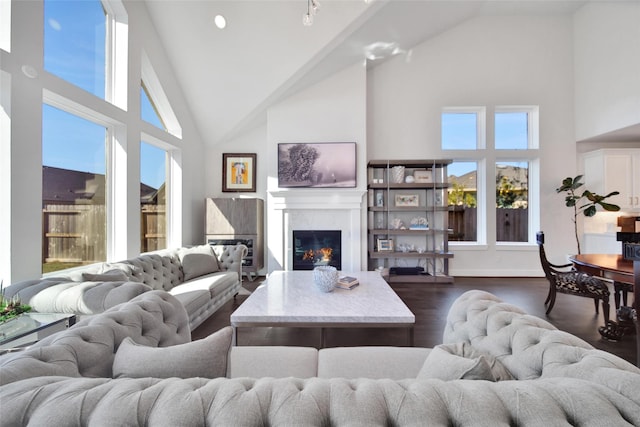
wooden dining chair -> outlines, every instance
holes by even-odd
[[[536,234],[536,238],[539,249],[540,260],[546,277],[550,285],[548,294],[544,304],[547,306],[546,314],[549,314],[555,305],[556,298],[556,294],[560,293],[591,298],[594,300],[596,314],[599,314],[599,301],[603,302],[602,303],[605,325],[609,325],[609,310],[610,312],[609,300],[610,292],[606,282],[589,274],[576,271],[571,264],[557,265],[550,263],[547,259],[544,248],[544,233],[541,231]]]

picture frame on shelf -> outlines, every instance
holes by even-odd
[[[432,183],[433,181],[433,175],[431,170],[415,170],[413,175],[415,184],[416,183]]]
[[[256,192],[256,161],[257,155],[254,153],[223,153],[223,165],[222,192]]]
[[[390,252],[394,250],[394,243],[393,239],[377,239],[377,243],[376,247],[377,251],[382,252]]]
[[[377,207],[384,207],[384,194],[381,192],[377,192],[376,195],[376,199],[375,203]]]
[[[395,207],[415,207],[419,206],[419,194],[395,194]]]

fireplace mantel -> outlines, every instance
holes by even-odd
[[[339,210],[361,209],[363,197],[367,192],[358,190],[316,190],[303,190],[275,191],[269,192],[273,203],[272,207],[274,210],[293,209],[341,209]]]
[[[362,263],[362,249],[365,245],[362,239],[367,236],[362,234],[363,214],[363,201],[366,191],[350,189],[334,189],[296,189],[284,191],[274,191],[268,192],[268,239],[269,253],[268,268],[269,272],[276,270],[292,270],[293,259],[291,242],[293,229],[336,229],[342,231],[342,271],[360,271]]]

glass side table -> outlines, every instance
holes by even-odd
[[[63,330],[74,325],[76,321],[76,314],[62,313],[45,313],[32,312],[28,313],[24,313],[12,319],[0,324],[0,354],[14,350],[18,350],[36,342],[41,339],[52,334]]]

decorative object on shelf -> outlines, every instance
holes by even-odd
[[[256,153],[243,154],[233,153],[223,153],[223,165],[222,192],[256,192]]]
[[[397,248],[400,252],[406,253],[411,252],[415,252],[415,246],[411,244],[406,243],[402,243],[398,245]]]
[[[432,171],[430,170],[415,170],[413,176],[416,184],[417,183],[431,183],[433,182],[433,178]]]
[[[378,239],[377,242],[377,251],[384,252],[389,252],[394,250],[394,244],[393,239]]]
[[[395,194],[395,207],[415,207],[419,206],[419,196],[416,194]]]
[[[572,220],[574,224],[574,232],[577,244],[578,255],[581,251],[578,232],[577,219],[580,212],[583,212],[585,216],[592,217],[596,214],[598,205],[607,211],[620,211],[620,206],[604,202],[604,200],[612,196],[618,195],[619,191],[614,191],[604,196],[599,195],[588,190],[584,190],[580,195],[575,191],[583,185],[581,181],[583,175],[579,175],[574,178],[568,177],[563,180],[561,186],[555,190],[558,193],[566,192],[565,201],[565,205],[573,209],[573,216]],[[582,201],[585,197],[588,201]]]
[[[405,172],[405,167],[403,166],[395,166],[391,168],[391,181],[394,183],[402,183],[404,182]]]
[[[395,230],[406,229],[406,228],[403,221],[399,218],[394,218],[390,223],[390,228]]]
[[[376,206],[381,207],[385,206],[384,205],[384,194],[380,192],[378,193],[376,193]]]
[[[415,178],[411,175],[409,175],[405,177],[405,183],[411,184],[415,182]]]
[[[428,222],[427,218],[423,217],[416,217],[411,219],[409,228],[412,230],[424,230],[428,229]]]
[[[283,188],[293,187],[352,188],[356,187],[356,142],[347,142],[343,143],[278,143],[278,186]]]
[[[339,276],[339,272],[335,267],[331,266],[319,266],[314,268],[313,273],[313,279],[314,283],[321,291],[326,292],[331,292],[335,287],[338,281]]]

